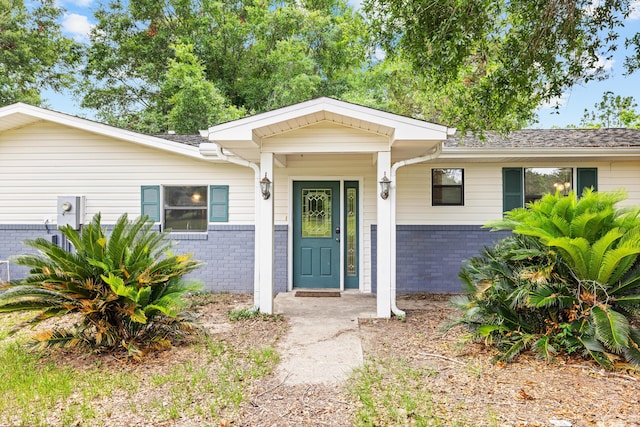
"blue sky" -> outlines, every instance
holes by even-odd
[[[584,85],[575,86],[558,100],[560,106],[557,115],[551,107],[541,107],[538,112],[539,123],[531,127],[539,128],[562,127],[579,123],[585,108],[592,109],[595,103],[600,101],[604,92],[611,91],[616,95],[627,96],[633,96],[637,103],[640,104],[640,71],[628,76],[624,75],[624,58],[627,51],[621,47],[615,54],[612,60],[603,63],[611,77],[603,82],[594,81]],[[64,33],[80,41],[85,40],[93,22],[93,12],[97,6],[95,0],[58,0],[58,4],[66,10],[62,23]],[[87,116],[88,112],[80,110],[78,105],[68,96],[46,92],[45,96],[48,107],[58,111],[81,116]],[[633,0],[634,11],[626,21],[622,37],[640,32],[640,0]],[[361,0],[349,0],[350,5],[358,7]]]

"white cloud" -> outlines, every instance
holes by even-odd
[[[597,55],[597,59],[595,62],[591,62],[591,58],[586,57],[582,59],[582,63],[583,67],[585,67],[584,71],[586,75],[592,77],[602,73],[609,74],[612,70],[615,63],[615,59],[611,58],[605,58],[601,55]]]
[[[606,59],[600,56],[599,57],[598,61],[594,64],[596,69],[605,71],[606,72],[610,71],[613,67],[615,60],[611,58],[612,59]]]
[[[79,41],[86,40],[93,26],[89,21],[87,16],[77,14],[73,13],[65,14],[62,23],[62,28],[64,32],[69,33],[73,36],[73,38]]]
[[[630,20],[640,20],[640,0],[633,0],[630,5],[630,13],[627,19]]]
[[[561,96],[557,97],[554,97],[549,100],[541,105],[540,105],[539,109],[552,109],[557,107],[561,107],[566,105],[568,101],[569,97],[569,93],[565,91]]]
[[[79,7],[86,7],[90,6],[93,2],[93,0],[66,0],[65,3],[71,4],[76,6]]]

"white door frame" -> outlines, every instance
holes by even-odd
[[[288,241],[287,292],[293,291],[293,185],[294,181],[335,181],[339,182],[340,188],[340,229],[345,231],[344,224],[344,181],[358,181],[358,216],[359,220],[358,229],[358,290],[362,292],[364,272],[363,270],[364,264],[364,248],[363,244],[364,228],[363,212],[364,202],[364,195],[363,186],[364,178],[361,176],[297,176],[288,176],[288,219],[287,223],[288,235]],[[344,291],[344,261],[345,263],[344,245],[340,244],[340,291]]]

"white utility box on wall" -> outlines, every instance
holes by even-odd
[[[83,222],[84,214],[84,196],[58,196],[57,203],[57,224],[58,228],[63,226],[68,225],[77,230]]]

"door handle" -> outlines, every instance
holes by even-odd
[[[340,227],[336,227],[335,229],[335,233],[338,234],[340,234]]]
[[[335,238],[336,242],[340,242],[340,238],[336,238],[336,240]]]

